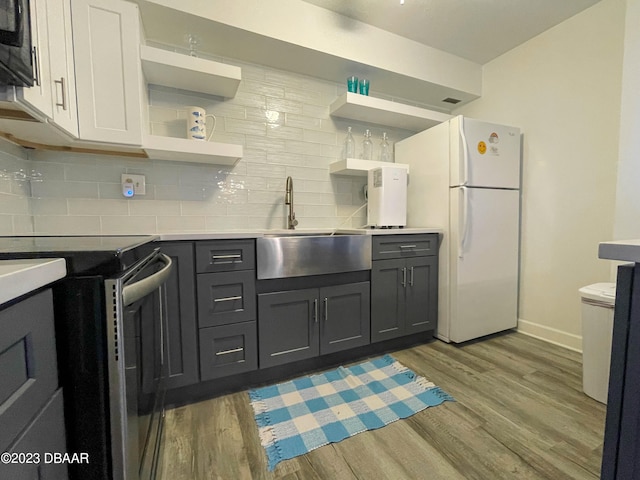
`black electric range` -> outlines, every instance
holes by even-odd
[[[111,275],[122,271],[140,259],[142,255],[149,250],[148,244],[160,237],[152,235],[134,235],[129,236],[8,236],[0,237],[0,259],[43,258],[62,258],[66,260],[67,271],[69,276],[80,275]]]
[[[106,286],[116,278],[136,275],[148,258],[162,256],[158,251],[157,236],[151,235],[133,236],[14,236],[0,237],[0,259],[43,258],[65,258],[68,276],[52,284],[58,361],[59,383],[63,390],[67,447],[68,453],[88,453],[89,464],[69,464],[70,480],[150,479],[152,469],[138,465],[145,451],[141,446],[130,452],[132,445],[123,445],[123,433],[114,430],[114,390],[113,380],[114,370],[111,360],[114,340],[114,321],[107,313],[111,298],[107,302]],[[118,337],[125,350],[131,341],[127,335],[135,340],[142,330],[142,322],[138,317],[140,312],[135,311],[115,336],[116,354]],[[134,355],[128,355],[127,371],[137,372],[138,383],[142,383],[142,367],[136,364]],[[152,332],[152,339],[144,345],[133,345],[146,356],[150,348],[157,350],[156,332]],[[148,403],[156,397],[140,387],[139,401]],[[148,421],[149,414],[145,411],[141,417],[129,422],[128,429]],[[145,406],[133,407],[134,415]],[[126,314],[135,307],[125,307],[122,311]],[[141,304],[140,311],[153,309]],[[128,333],[126,329],[135,324],[134,331]],[[117,409],[128,410],[118,404]],[[152,312],[148,323],[154,320]],[[152,274],[159,268],[149,269]]]

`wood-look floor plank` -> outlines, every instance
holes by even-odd
[[[403,364],[430,380],[455,397],[456,401],[430,408],[378,430],[366,432],[280,463],[273,472],[268,472],[266,455],[261,445],[247,393],[241,392],[167,411],[163,449],[165,453],[161,468],[162,480],[243,479],[332,480],[405,479],[598,479],[606,408],[583,394],[581,383],[581,355],[521,334],[511,333],[456,346],[437,341],[392,353]]]

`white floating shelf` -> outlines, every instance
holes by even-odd
[[[142,67],[147,83],[225,97],[235,97],[241,78],[241,71],[239,67],[181,54],[141,44],[140,48]]]
[[[347,92],[335,100],[330,107],[330,112],[332,116],[376,124],[404,129],[418,132],[429,128],[452,118],[452,115],[431,110],[373,97]]]
[[[379,167],[386,166],[405,167],[409,174],[409,165],[387,162],[376,161],[348,158],[330,164],[330,173],[332,174],[356,176],[367,176],[369,170]]]
[[[147,135],[143,137],[143,149],[150,159],[212,164],[221,165],[234,165],[243,155],[243,147],[240,145],[221,143],[200,141],[185,139],[152,135]]]

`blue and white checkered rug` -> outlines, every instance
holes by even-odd
[[[335,370],[271,386],[250,390],[249,394],[259,431],[261,442],[267,453],[269,469],[273,470],[279,462],[298,456],[327,444],[337,442],[364,431],[380,428],[399,419],[408,417],[422,410],[454,399],[432,383],[402,365],[389,355],[351,367],[340,367]]]

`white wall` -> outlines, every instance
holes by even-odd
[[[577,349],[581,349],[581,328],[578,287],[609,279],[609,263],[596,258],[598,242],[612,238],[616,180],[625,4],[624,0],[604,0],[599,3],[485,65],[482,97],[456,111],[469,116],[520,127],[523,133],[523,169],[519,330]]]
[[[613,239],[625,239],[640,238],[640,196],[638,192],[640,184],[640,97],[639,93],[640,75],[640,0],[627,0],[623,73],[618,172],[615,224],[613,235]]]
[[[218,118],[212,140],[244,145],[244,158],[233,166],[210,165],[128,159],[119,157],[43,152],[35,152],[30,155],[32,168],[43,181],[33,183],[32,209],[36,234],[114,234],[192,232],[219,230],[285,228],[287,211],[284,202],[285,180],[287,175],[293,176],[295,209],[300,228],[338,227],[364,202],[362,188],[366,182],[366,177],[331,176],[328,165],[340,158],[347,126],[352,125],[359,152],[364,128],[372,128],[376,150],[384,129],[393,142],[411,135],[408,131],[378,127],[329,117],[329,106],[347,86],[272,69],[228,60],[242,67],[243,80],[235,98],[227,99],[159,87],[150,90],[151,133],[184,138],[186,134],[185,106],[200,105]],[[146,174],[147,196],[126,199],[121,195],[120,178],[124,172]],[[361,226],[366,222],[364,209],[344,226]]]
[[[33,226],[30,207],[30,181],[32,174],[26,151],[0,139],[0,235],[11,235],[28,234],[33,232]]]

